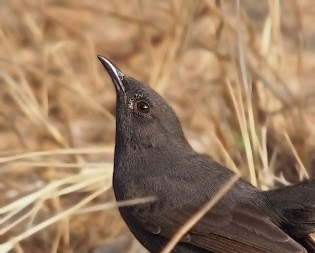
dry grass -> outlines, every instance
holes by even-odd
[[[2,179],[0,183],[0,252],[11,249],[16,252],[97,252],[101,249],[140,252],[140,248],[132,240],[115,207],[112,203],[111,180],[115,128],[114,107],[115,97],[113,85],[95,55],[100,54],[109,58],[127,74],[148,83],[162,94],[178,113],[187,137],[194,148],[233,169],[241,172],[243,176],[263,190],[298,181],[315,174],[315,90],[314,79],[315,57],[314,28],[315,4],[312,0],[294,1],[240,1],[240,6],[234,1],[186,1],[181,0],[163,1],[98,1],[94,0],[66,1],[13,0],[0,2],[0,174]]]

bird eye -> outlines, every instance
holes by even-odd
[[[146,114],[150,112],[150,107],[147,103],[143,101],[139,101],[136,106],[137,110],[142,113]]]

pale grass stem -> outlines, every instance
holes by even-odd
[[[19,235],[12,238],[3,244],[0,244],[0,251],[1,253],[5,253],[12,249],[16,243],[20,242],[21,241],[35,233],[53,224],[74,213],[74,212],[82,207],[95,198],[103,193],[107,190],[109,190],[107,186],[98,190],[82,200],[77,204],[66,210],[61,212],[54,216],[35,226]]]
[[[170,241],[161,252],[162,253],[170,253],[185,234],[189,232],[189,230],[193,228],[213,207],[238,181],[240,179],[240,175],[236,174],[227,182],[227,183],[223,185],[221,189],[214,195],[212,199],[211,199],[198,211],[177,231]]]
[[[34,206],[34,207],[22,216],[16,220],[12,222],[7,226],[3,228],[1,228],[0,232],[0,236],[4,234],[11,229],[29,217],[34,213],[37,213],[43,205],[43,201],[39,200]]]
[[[47,194],[51,194],[52,193],[61,186],[67,184],[71,183],[80,182],[80,185],[84,185],[84,181],[89,176],[86,174],[78,174],[80,175],[76,175],[61,179],[61,180],[51,182],[42,189],[28,195],[9,204],[1,208],[0,209],[0,214],[2,214],[13,210],[14,212],[16,208],[23,208],[27,206],[31,203],[38,199]],[[100,171],[99,174],[103,176],[101,178],[101,179],[106,178],[112,178],[106,175],[102,175],[105,171]],[[94,174],[90,176],[94,178],[93,179],[92,181],[94,181],[95,177],[98,178],[97,173],[92,173]],[[70,192],[68,189],[66,192]],[[65,193],[65,192],[61,192],[61,193]]]
[[[47,199],[61,196],[62,195],[69,194],[73,192],[78,192],[82,189],[89,186],[93,186],[94,189],[100,186],[98,183],[105,185],[108,189],[111,185],[110,180],[111,177],[103,173],[99,176],[96,176],[96,173],[91,179],[87,179],[58,191],[55,189],[51,189],[47,191],[40,190],[37,194],[37,198],[33,199],[28,198],[29,195],[10,204],[13,206],[18,206],[14,209],[9,207],[9,210],[13,210],[10,213],[1,219],[1,223],[3,223],[19,213],[21,211],[29,205],[33,203],[38,198],[38,200],[32,209],[25,214],[23,216],[12,222],[7,226],[0,230],[0,235],[5,233],[24,220],[30,217],[28,224],[31,225],[33,221],[35,216],[43,205],[44,201]],[[20,205],[13,205],[17,202],[22,204]],[[107,179],[108,183],[105,183]],[[27,201],[25,201],[25,197],[26,199],[27,197]],[[90,191],[93,189],[89,189]]]
[[[255,186],[257,186],[257,178],[254,165],[253,155],[250,141],[249,134],[247,128],[246,118],[245,115],[244,108],[241,96],[241,93],[238,85],[238,102],[236,99],[235,94],[232,87],[230,82],[227,80],[226,82],[228,86],[233,102],[236,112],[238,121],[240,126],[241,132],[244,142],[246,155],[248,163],[251,183]]]
[[[115,202],[111,202],[102,204],[95,205],[82,209],[79,210],[75,213],[73,214],[81,214],[99,211],[105,210],[113,208],[123,207],[128,206],[132,206],[147,203],[153,202],[157,200],[157,198],[155,197],[147,197],[145,198],[138,198],[127,200]]]
[[[13,161],[23,159],[36,157],[40,156],[59,155],[66,155],[81,154],[85,154],[106,153],[113,153],[113,147],[92,147],[90,148],[75,148],[59,149],[47,151],[39,151],[27,153],[19,154],[21,155],[15,155],[7,157],[1,157],[0,159],[0,163],[10,162]]]
[[[299,156],[290,138],[286,132],[285,134],[284,134],[287,141],[299,165],[299,167],[302,173],[306,179],[309,179],[310,177],[308,173]]]

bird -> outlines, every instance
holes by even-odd
[[[122,72],[108,59],[99,55],[98,58],[107,71],[116,89],[116,130],[114,160],[113,187],[116,200],[119,201],[154,196],[157,200],[137,205],[121,207],[119,209],[121,216],[137,240],[148,250],[153,253],[161,252],[177,231],[206,203],[213,198],[217,192],[235,173],[218,163],[196,152],[190,145],[184,135],[180,122],[174,111],[162,97],[148,85],[132,78]],[[274,190],[262,191],[243,179],[239,179],[234,185],[198,223],[189,230],[172,250],[176,253],[306,253],[315,253],[315,243],[309,235],[315,231],[315,180],[305,181],[297,184]]]

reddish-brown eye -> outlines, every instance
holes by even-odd
[[[147,103],[143,101],[140,101],[138,102],[136,107],[139,112],[146,114],[150,112],[150,107]]]

